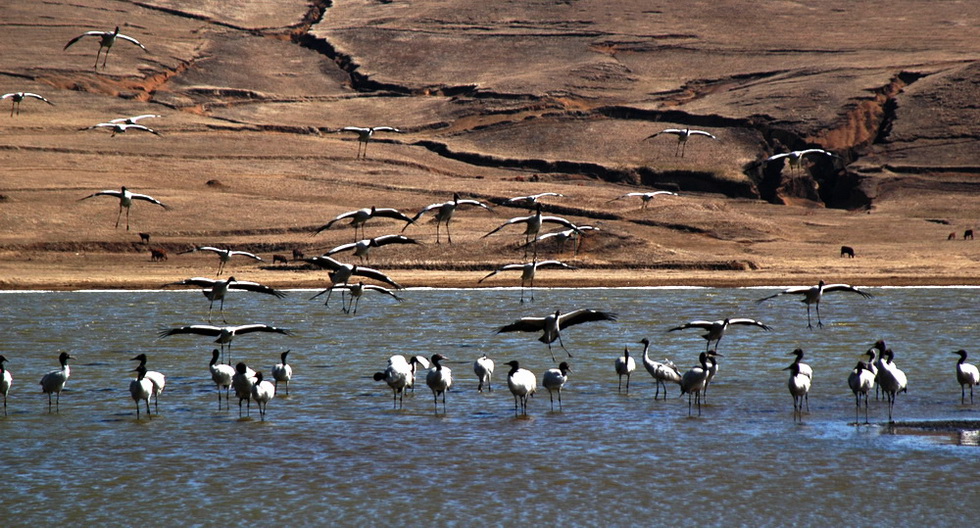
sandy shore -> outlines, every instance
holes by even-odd
[[[540,270],[535,281],[536,287],[739,287],[811,284],[828,274],[820,269],[722,271],[639,268],[617,269],[580,268],[576,270]],[[95,289],[157,289],[166,283],[203,274],[198,266],[183,266],[175,269],[149,265],[135,267],[118,265],[125,257],[101,257],[88,259],[83,265],[75,266],[32,265],[15,269],[10,262],[0,262],[0,290],[50,290],[61,291]],[[499,274],[493,279],[477,284],[488,272],[475,270],[459,271],[404,269],[388,269],[386,273],[404,287],[466,288],[487,287],[515,287],[520,285],[519,272]],[[263,283],[281,289],[306,289],[321,288],[329,285],[326,271],[294,266],[243,265],[231,268],[224,276],[234,276]],[[963,274],[938,274],[932,275],[885,273],[856,273],[851,275],[833,275],[833,281],[865,286],[923,286],[980,285],[977,275]],[[203,273],[204,277],[214,277],[214,273]]]

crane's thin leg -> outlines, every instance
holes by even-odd
[[[570,358],[573,357],[572,355],[563,344],[560,334],[559,333],[558,338],[559,342],[562,349],[566,351],[566,352]]]

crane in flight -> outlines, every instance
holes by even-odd
[[[394,127],[387,126],[365,127],[348,126],[342,128],[341,131],[348,132],[353,132],[357,134],[358,148],[356,159],[366,159],[366,154],[367,146],[373,135],[377,132],[394,132],[399,133],[402,131]]]
[[[6,99],[10,98],[12,102],[11,111],[11,117],[13,117],[16,108],[16,114],[19,115],[20,111],[20,103],[26,98],[35,98],[47,103],[50,105],[55,105],[53,103],[42,96],[38,94],[29,92],[11,92],[3,95],[0,99]]]
[[[139,200],[144,201],[161,206],[167,211],[170,207],[149,195],[133,193],[124,186],[119,190],[105,190],[94,193],[79,200],[80,201],[99,196],[111,196],[119,199],[119,209],[116,221],[115,228],[118,228],[120,219],[123,209],[126,209],[126,229],[130,230],[129,216],[131,206],[134,200]]]
[[[672,128],[668,128],[644,138],[644,140],[648,140],[664,134],[669,134],[676,135],[678,139],[677,145],[675,149],[675,157],[677,157],[679,152],[680,157],[684,157],[687,142],[691,136],[704,136],[717,141],[717,137],[710,133],[705,131],[687,128],[680,129]]]
[[[120,29],[117,25],[114,31],[89,31],[78,36],[72,39],[64,46],[63,50],[67,50],[71,46],[83,38],[88,37],[98,37],[100,40],[100,46],[96,56],[95,69],[98,69],[98,61],[103,49],[105,49],[102,68],[105,69],[109,51],[118,38],[141,47],[144,51],[148,51],[144,45],[134,38],[120,33]]]

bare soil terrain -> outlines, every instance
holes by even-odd
[[[542,241],[536,259],[559,258],[578,270],[541,270],[536,286],[743,285],[808,284],[821,280],[859,284],[979,284],[980,241],[963,240],[980,216],[980,8],[969,2],[831,0],[824,2],[530,0],[487,2],[383,0],[54,1],[4,3],[0,16],[0,91],[40,93],[54,105],[27,97],[16,111],[11,97],[0,106],[0,289],[147,288],[193,276],[215,276],[218,258],[210,252],[181,253],[200,245],[259,253],[264,262],[233,258],[226,273],[280,287],[315,287],[330,284],[325,272],[291,256],[294,249],[313,257],[356,238],[347,221],[313,234],[340,213],[371,206],[396,208],[410,216],[455,194],[489,203],[493,211],[461,206],[450,223],[452,244],[437,241],[432,212],[415,224],[374,218],[365,225],[367,237],[401,233],[421,243],[376,248],[367,263],[406,286],[470,286],[501,265],[525,261],[523,228],[513,224],[486,238],[484,234],[529,210],[503,203],[511,197],[549,191],[565,196],[542,198],[544,213],[600,229],[583,234],[579,251]],[[100,39],[87,36],[66,50],[65,43],[84,32],[116,27],[148,48],[118,40],[105,63],[93,68]],[[119,200],[90,194],[123,186],[163,201],[169,210],[138,200],[115,228]],[[139,122],[160,133],[88,128],[116,117],[161,114]],[[378,132],[367,146],[366,159],[357,159],[358,139],[343,126],[396,126],[401,132]],[[821,147],[837,155],[807,157],[801,167],[764,160],[775,153]],[[678,156],[676,136],[647,137],[666,128],[704,129],[718,138],[692,137]],[[658,196],[646,207],[628,192],[675,190],[678,196]],[[490,286],[516,286],[520,275],[509,271],[481,283]],[[150,249],[166,252],[166,261],[151,260]],[[840,256],[843,245],[855,248],[855,259]],[[348,252],[335,255],[344,262],[361,263]]]

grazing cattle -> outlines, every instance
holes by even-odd
[[[841,246],[840,253],[840,257],[844,257],[846,256],[850,258],[855,258],[855,253],[853,248],[849,246]]]
[[[274,265],[281,262],[283,264],[287,264],[288,260],[286,256],[284,255],[278,254],[274,254],[272,257],[272,261]]]
[[[150,240],[150,235],[151,234],[142,232],[138,234],[141,240],[141,243],[146,244],[148,244]]]
[[[973,229],[968,229],[964,231],[964,234],[963,239],[965,240],[970,239],[970,240],[974,239]]]
[[[947,240],[955,240],[956,238],[956,233],[954,232],[950,232],[947,238]]]
[[[151,258],[151,262],[158,262],[167,260],[168,258],[167,252],[165,250],[158,248],[150,248]]]
[[[293,260],[300,260],[306,257],[304,254],[301,250],[297,249],[292,249]]]

